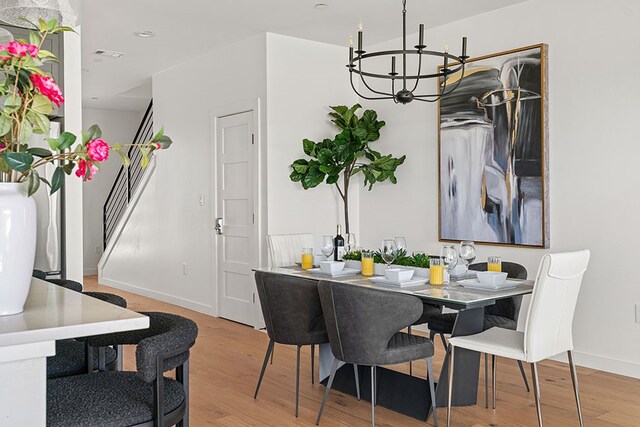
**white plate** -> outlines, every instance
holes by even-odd
[[[393,281],[386,279],[386,277],[379,276],[370,278],[371,281],[377,284],[394,286],[399,287],[417,286],[422,285],[426,283],[428,279],[421,277],[413,278],[407,281],[401,282]]]
[[[495,291],[512,289],[522,284],[518,281],[512,280],[507,280],[501,284],[496,286],[486,285],[482,283],[476,278],[474,279],[467,279],[458,281],[457,283],[462,286],[466,288],[482,290]]]
[[[333,277],[338,277],[354,275],[361,273],[359,269],[348,268],[344,268],[344,269],[338,272],[332,273],[323,271],[320,267],[306,270],[306,271],[313,274],[321,275]]]

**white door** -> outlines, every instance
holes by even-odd
[[[254,133],[253,112],[249,111],[216,118],[216,220],[220,230],[216,226],[217,268],[219,307],[219,315],[224,318],[249,325],[255,325],[258,318],[258,307],[252,268],[258,265],[258,240],[255,210],[256,205],[257,171],[256,149],[254,143]]]

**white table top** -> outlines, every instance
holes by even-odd
[[[30,290],[23,313],[9,316],[0,316],[0,347],[7,346],[89,336],[131,330],[144,329],[149,327],[149,318],[143,315],[53,284],[33,278]]]

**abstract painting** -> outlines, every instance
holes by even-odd
[[[439,100],[439,233],[441,241],[473,240],[477,243],[549,248],[549,229],[547,123],[547,45],[542,44],[472,59],[467,62],[463,79],[458,72],[440,80],[440,90],[455,91]]]

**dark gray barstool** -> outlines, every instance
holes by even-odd
[[[136,354],[137,372],[102,372],[47,380],[47,426],[52,427],[82,426],[86,427],[110,425],[117,426],[188,426],[189,384],[189,374],[188,367],[190,348],[194,345],[198,332],[197,326],[192,320],[173,314],[152,312],[142,313],[150,317],[149,329],[109,334],[101,344],[105,346],[120,343],[137,345]],[[165,378],[162,374],[175,368],[177,379]]]
[[[423,305],[419,298],[404,294],[378,290],[346,283],[321,281],[318,287],[332,352],[335,358],[319,412],[316,424],[319,423],[337,369],[340,362],[371,366],[371,397],[372,425],[375,425],[376,380],[375,367],[381,365],[388,365],[423,359],[427,361],[429,387],[435,426],[437,426],[436,402],[433,378],[432,357],[434,353],[433,342],[426,337],[411,335],[399,331],[410,325],[421,316]]]
[[[258,272],[254,275],[267,332],[270,339],[253,399],[257,397],[266,368],[275,344],[297,345],[296,374],[296,396],[295,415],[298,416],[300,359],[300,350],[302,345],[312,345],[312,383],[313,379],[314,349],[315,345],[329,343],[316,281],[297,277],[289,277],[266,272]],[[356,367],[356,385],[359,387]]]
[[[517,321],[522,301],[522,296],[497,300],[494,305],[485,307],[483,330],[489,329],[493,327],[498,327],[512,330],[516,330],[517,326]],[[447,345],[445,334],[451,334],[457,317],[457,313],[446,313],[437,315],[431,317],[428,325],[432,341],[437,333],[440,336],[446,352]],[[502,261],[502,271],[507,273],[507,277],[515,279],[527,279],[528,273],[525,267],[519,264],[511,262]],[[488,386],[489,382],[488,373],[488,359],[485,353],[485,407],[488,407]],[[470,270],[479,271],[487,271],[487,262],[468,265]],[[530,391],[528,381],[521,361],[518,361],[519,368],[521,373],[526,390]],[[492,356],[492,378],[495,378],[495,356]]]

